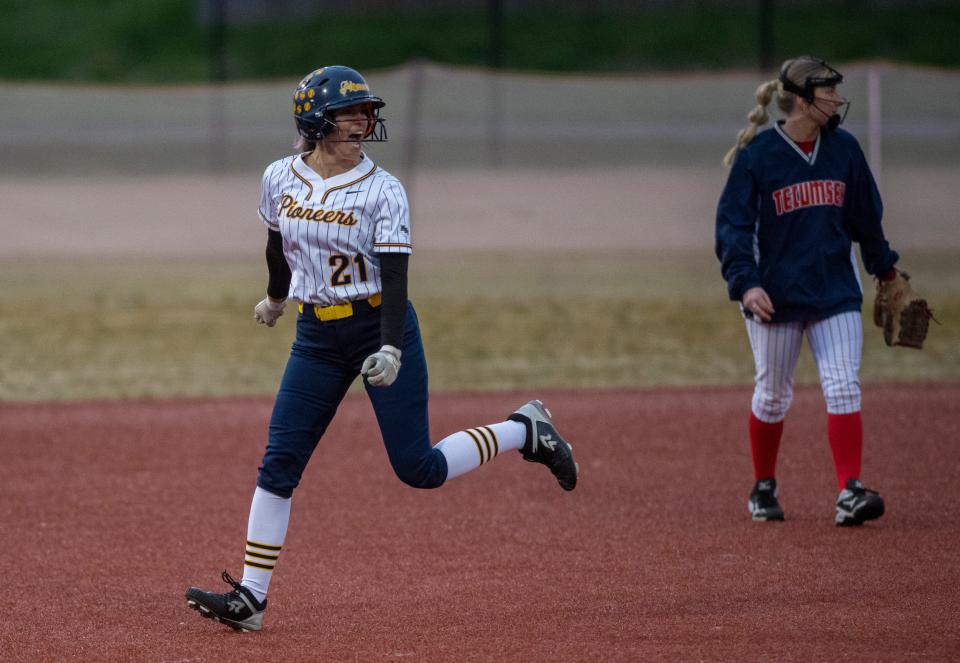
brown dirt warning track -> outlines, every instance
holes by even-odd
[[[273,584],[263,632],[241,635],[189,612],[182,597],[188,584],[225,589],[217,576],[224,567],[239,577],[248,508],[271,405],[271,398],[0,405],[0,508],[4,537],[4,615],[0,624],[0,659],[7,661],[387,661],[681,661],[960,660],[957,596],[960,573],[960,463],[957,450],[960,385],[867,386],[865,392],[865,481],[886,497],[888,515],[860,529],[842,530],[832,526],[834,486],[821,397],[816,387],[801,388],[787,422],[779,472],[786,523],[751,523],[744,506],[752,479],[745,432],[749,387],[541,393],[579,457],[582,484],[572,494],[563,493],[543,467],[525,463],[512,453],[436,491],[415,491],[393,478],[365,396],[348,396],[295,495],[291,527]],[[533,393],[434,395],[431,410],[434,439],[467,426],[498,421]]]

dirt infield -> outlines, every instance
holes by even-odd
[[[292,525],[275,577],[263,632],[238,635],[187,610],[182,595],[189,583],[216,589],[223,567],[239,575],[248,506],[271,404],[269,399],[0,405],[0,500],[8,570],[0,651],[3,661],[122,660],[181,661],[262,660],[582,661],[725,660],[958,660],[960,653],[956,583],[960,573],[956,402],[960,402],[960,384],[906,387],[867,386],[863,405],[867,439],[865,481],[884,492],[889,515],[856,531],[832,526],[833,478],[820,395],[813,387],[800,389],[787,425],[779,473],[787,523],[751,523],[744,507],[752,476],[744,432],[748,388],[548,393],[543,396],[578,453],[583,479],[575,493],[564,494],[543,469],[509,455],[434,492],[410,490],[392,476],[366,398],[350,394],[323,442],[294,501]],[[532,393],[484,393],[433,397],[432,421],[435,440],[464,426],[499,420]]]
[[[425,170],[403,181],[411,197],[414,242],[417,251],[503,250],[516,252],[549,251],[697,250],[712,254],[716,203],[727,176],[717,161],[709,167],[673,167],[572,170]],[[184,256],[262,255],[265,231],[255,212],[258,198],[259,172],[246,175],[66,178],[37,179],[21,177],[0,179],[0,197],[6,204],[0,219],[0,256],[44,255],[53,256],[161,255]],[[955,252],[960,246],[954,210],[960,205],[957,168],[890,167],[884,181],[885,233],[898,251],[938,250]],[[70,200],[70,205],[38,204],[53,190],[59,200]]]

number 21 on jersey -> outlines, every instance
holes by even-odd
[[[340,254],[334,254],[329,257],[328,263],[334,270],[331,276],[331,286],[340,286],[349,284],[353,282],[353,274],[350,272],[355,272],[357,282],[367,282],[367,271],[364,257],[361,253],[351,257]],[[352,262],[355,267],[355,270],[348,270]]]

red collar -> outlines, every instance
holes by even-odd
[[[817,140],[812,140],[810,141],[806,141],[796,142],[796,144],[805,154],[810,155],[813,151]]]

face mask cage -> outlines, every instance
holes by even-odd
[[[312,120],[297,117],[297,128],[302,137],[315,141],[324,140],[328,142],[358,142],[350,139],[339,136],[338,127],[334,118],[334,110],[325,110],[321,116]],[[384,119],[379,116],[380,107],[373,107],[370,111],[368,127],[359,142],[386,142],[388,138]]]
[[[810,58],[815,62],[831,73],[827,76],[809,77],[806,78],[803,86],[798,85],[788,78],[786,67],[781,70],[778,78],[784,90],[796,94],[808,102],[813,103],[815,96],[815,88],[820,87],[832,87],[838,85],[843,82],[843,75],[824,61],[816,58]]]
[[[805,80],[803,86],[798,85],[787,77],[787,66],[781,70],[778,78],[784,90],[795,94],[814,106],[820,112],[826,114],[817,104],[815,90],[819,87],[834,87],[843,82],[843,75],[824,61],[818,58],[808,58],[828,71],[830,75],[813,77],[808,76]],[[833,130],[843,123],[849,111],[850,101],[843,98],[843,102],[839,105],[834,113],[830,115],[827,121],[827,129]]]
[[[359,142],[385,142],[387,139],[387,134],[385,126],[385,120],[379,116],[380,107],[371,107],[368,114],[368,126]],[[323,114],[323,120],[322,131],[324,139],[329,142],[356,142],[348,138],[340,137],[334,115],[334,111],[328,111]]]
[[[833,130],[840,126],[844,121],[850,108],[850,101],[845,99],[838,107],[835,113],[830,116],[827,123],[827,128]]]

